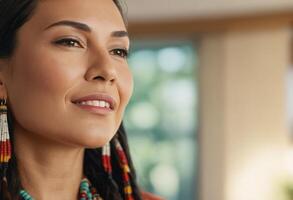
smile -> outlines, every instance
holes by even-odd
[[[90,95],[79,98],[72,101],[72,103],[81,109],[94,114],[103,115],[107,115],[113,113],[115,109],[116,105],[116,101],[110,95],[102,94],[93,94],[95,95]]]
[[[74,105],[75,105],[81,109],[94,114],[103,115],[107,115],[113,113],[114,110],[110,108],[110,103],[109,103],[105,101],[95,100],[92,100],[88,101],[83,101],[74,103]]]
[[[88,101],[84,101],[78,102],[75,104],[81,105],[85,105],[97,107],[106,108],[110,108],[110,103],[105,101],[95,100],[92,100]]]

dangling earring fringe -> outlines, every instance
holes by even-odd
[[[109,176],[113,175],[112,174],[111,158],[111,156],[110,143],[107,143],[107,144],[103,146],[102,151],[102,162],[104,169]]]
[[[124,190],[125,200],[134,200],[133,196],[132,195],[132,189],[130,181],[129,172],[130,174],[130,169],[126,155],[117,137],[116,138],[115,136],[114,141],[115,148],[118,154],[119,160],[120,164],[119,162],[123,174],[122,174],[124,185]]]
[[[11,157],[11,145],[10,141],[8,125],[7,118],[7,110],[6,101],[5,99],[1,99],[0,102],[0,167],[2,175],[2,179],[6,177],[6,171],[8,167],[8,163]]]
[[[125,200],[134,200],[132,193],[132,189],[130,181],[129,172],[130,174],[130,169],[126,155],[118,139],[119,138],[115,136],[113,139],[114,144],[116,152],[117,152],[119,161],[119,164],[122,170],[122,175],[124,186],[124,190]],[[112,176],[111,156],[111,154],[110,143],[107,143],[102,149],[102,161],[105,172],[108,173],[109,176]]]

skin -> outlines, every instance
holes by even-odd
[[[129,48],[129,38],[123,34],[113,36],[113,31],[126,31],[122,18],[115,4],[110,0],[42,0],[38,5],[31,19],[20,28],[18,35],[18,45],[12,57],[8,59],[0,61],[0,95],[8,99],[8,108],[12,111],[15,121],[14,127],[15,149],[22,185],[36,200],[70,200],[77,199],[79,185],[82,175],[82,165],[85,147],[101,147],[112,138],[120,125],[125,108],[131,96],[133,88],[132,77],[122,50]],[[105,115],[95,114],[77,107],[71,100],[95,93],[109,94],[116,100],[116,108],[111,114]],[[66,25],[47,27],[62,20],[68,20],[83,23],[90,27],[91,32],[86,31]],[[69,43],[56,43],[59,39],[72,38],[79,42]]]

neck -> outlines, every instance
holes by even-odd
[[[83,173],[83,168],[84,148],[78,147],[67,146],[63,144],[59,144],[56,142],[50,142],[45,139],[37,137],[33,134],[29,134],[19,128],[15,128],[14,133],[15,151],[21,183],[24,189],[36,200],[73,200],[78,199],[79,188]]]

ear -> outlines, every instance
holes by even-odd
[[[5,98],[6,99],[8,98],[8,94],[6,84],[7,86],[8,68],[8,60],[4,59],[0,59],[0,97],[1,99]]]
[[[0,81],[0,99],[7,99],[8,98],[6,84],[5,86],[4,82]]]

